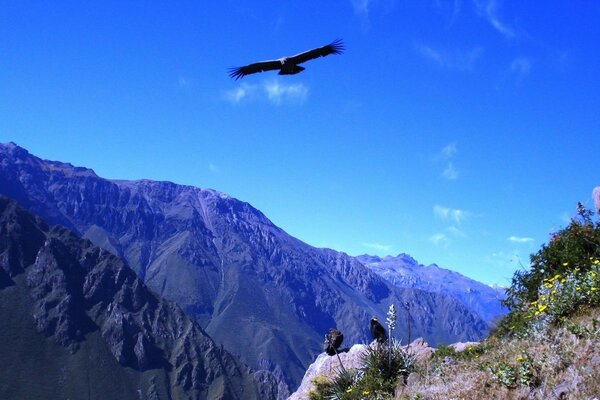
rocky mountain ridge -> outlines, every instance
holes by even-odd
[[[65,397],[80,398],[105,398],[107,389],[112,398],[132,399],[141,394],[146,398],[160,399],[183,398],[261,399],[278,397],[276,379],[263,373],[255,374],[218,345],[174,303],[159,298],[117,257],[74,235],[65,228],[48,226],[41,219],[26,212],[15,202],[0,195],[0,318],[3,322],[2,336],[10,336],[12,340],[0,340],[0,364],[4,377],[0,382],[0,397],[4,399]],[[42,362],[51,353],[62,363],[51,360],[47,366]],[[36,347],[37,353],[29,357],[21,356]],[[121,390],[113,393],[108,387],[113,385]],[[92,380],[85,374],[91,370],[95,372]],[[46,377],[57,377],[55,383]],[[100,360],[99,365],[93,366],[94,360]]]
[[[504,289],[497,287],[492,287],[476,281],[454,271],[442,268],[435,264],[424,266],[408,254],[402,253],[395,257],[391,256],[382,257],[363,255],[357,257],[359,261],[384,278],[397,286],[407,288],[415,288],[451,296],[474,311],[486,321],[491,322],[506,313],[506,309],[502,306],[501,302],[504,298]]]
[[[125,260],[147,285],[161,295],[176,302],[205,329],[212,338],[254,368],[272,371],[292,389],[299,384],[306,368],[320,351],[323,335],[332,325],[341,328],[349,341],[360,343],[369,339],[368,322],[372,314],[384,319],[389,305],[411,303],[413,337],[423,336],[431,343],[476,340],[486,332],[487,324],[468,308],[450,297],[417,289],[398,288],[368,269],[353,257],[331,250],[314,248],[288,235],[249,204],[215,191],[166,182],[105,180],[97,176],[93,171],[63,163],[43,160],[14,144],[0,145],[0,193],[16,199],[26,208],[54,224],[61,224]]]

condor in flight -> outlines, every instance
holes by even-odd
[[[324,46],[303,52],[293,56],[285,57],[275,60],[264,61],[251,64],[241,67],[234,67],[229,69],[229,73],[230,77],[237,80],[247,75],[260,72],[272,70],[279,70],[279,75],[291,75],[296,74],[306,69],[298,64],[320,57],[324,57],[331,54],[340,54],[344,51],[344,46],[341,39],[337,39],[329,44]]]

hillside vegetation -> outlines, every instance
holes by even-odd
[[[372,365],[359,367],[354,374],[334,373],[329,377],[316,377],[309,399],[400,399],[404,400],[453,399],[600,399],[600,264],[600,223],[593,213],[579,204],[577,215],[568,226],[553,234],[549,242],[531,256],[531,267],[514,273],[505,304],[510,311],[483,342],[465,346],[440,346],[430,357],[414,357],[403,364],[403,370],[390,374],[384,361],[379,374],[373,374]],[[389,376],[397,376],[395,385],[389,386]],[[410,356],[410,347],[405,347],[404,351]]]

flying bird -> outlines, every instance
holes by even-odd
[[[377,341],[379,343],[384,343],[387,341],[387,337],[386,333],[385,328],[381,325],[376,317],[372,317],[370,323],[370,331],[373,339]]]
[[[306,69],[298,64],[320,57],[324,57],[331,54],[341,54],[344,49],[343,41],[339,38],[334,41],[327,45],[300,53],[296,55],[284,57],[278,59],[259,62],[240,67],[234,67],[229,69],[229,76],[234,79],[240,79],[247,75],[255,73],[273,70],[279,70],[279,75],[294,75]]]

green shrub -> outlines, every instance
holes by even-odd
[[[540,381],[540,365],[534,362],[533,358],[526,354],[517,356],[515,360],[510,362],[503,361],[495,363],[488,362],[485,367],[492,375],[493,377],[500,385],[510,389],[513,389],[520,385],[532,387],[539,385]]]
[[[507,298],[504,303],[509,309],[509,313],[500,323],[495,332],[501,335],[512,333],[525,336],[532,325],[558,322],[577,311],[578,307],[600,305],[600,222],[592,222],[592,212],[578,204],[578,217],[573,219],[567,227],[552,235],[551,240],[536,253],[531,255],[531,267],[528,271],[520,270],[514,274],[511,285],[507,292]]]

